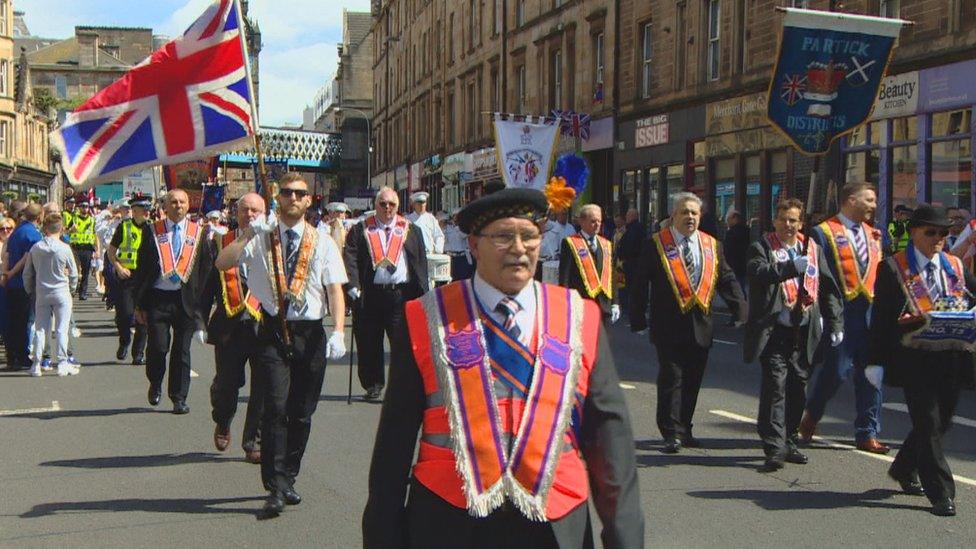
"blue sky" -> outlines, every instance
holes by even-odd
[[[300,124],[304,105],[311,104],[317,91],[334,73],[337,61],[336,45],[341,39],[341,15],[343,8],[352,11],[369,11],[370,0],[250,0],[250,16],[256,19],[261,29],[264,46],[260,59],[260,100],[262,125]],[[14,0],[15,9],[25,11],[26,24],[34,35],[57,38],[73,36],[74,25],[125,26],[151,27],[156,34],[176,36],[202,13],[211,0]]]

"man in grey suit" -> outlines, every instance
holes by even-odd
[[[843,339],[843,305],[839,287],[827,265],[823,250],[812,240],[801,235],[803,203],[794,198],[781,201],[777,206],[773,232],[765,235],[749,247],[747,258],[747,272],[749,284],[749,316],[746,328],[744,355],[746,362],[752,362],[758,357],[763,368],[757,429],[763,444],[766,460],[761,470],[769,473],[783,467],[784,462],[805,464],[809,459],[796,448],[796,433],[805,405],[805,391],[810,369],[825,329],[830,335],[830,344],[837,346]]]

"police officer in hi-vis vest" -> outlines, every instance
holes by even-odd
[[[604,548],[642,548],[644,531],[630,421],[598,305],[570,289],[533,281],[548,204],[541,191],[509,188],[471,202],[459,215],[460,228],[467,234],[478,265],[474,278],[444,285],[406,304],[405,329],[395,333],[396,367],[392,368],[377,432],[369,478],[369,496],[361,525],[365,548],[516,547],[591,547],[593,543],[588,501],[599,514]]]
[[[92,259],[99,255],[99,246],[95,230],[95,220],[91,213],[90,205],[85,201],[78,205],[78,211],[72,218],[72,224],[69,230],[69,241],[75,256],[77,266],[80,272],[77,294],[80,301],[87,300],[88,283],[92,268]]]
[[[115,321],[119,337],[119,344],[116,355],[118,360],[125,360],[131,348],[132,365],[144,365],[147,336],[145,326],[134,322],[136,281],[135,274],[139,267],[138,252],[143,242],[152,237],[147,216],[152,204],[151,199],[145,196],[137,195],[130,200],[131,218],[123,220],[114,233],[108,248],[108,257],[115,271],[117,280],[115,311]],[[135,329],[134,339],[132,332],[133,325]]]

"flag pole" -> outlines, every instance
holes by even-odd
[[[291,344],[291,340],[286,321],[287,311],[283,290],[279,281],[282,280],[280,267],[282,263],[280,246],[276,245],[276,238],[270,234],[272,263],[275,296],[278,307],[278,314],[282,339],[285,346],[289,348]],[[269,215],[273,198],[270,186],[267,180],[267,173],[264,161],[260,135],[256,130],[253,135],[255,151],[257,156],[259,176],[262,190],[262,195],[268,207]],[[272,230],[278,230],[275,226]]]

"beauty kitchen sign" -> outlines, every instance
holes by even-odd
[[[914,115],[918,109],[920,89],[918,71],[911,72],[883,78],[871,117],[872,120],[876,120]]]

